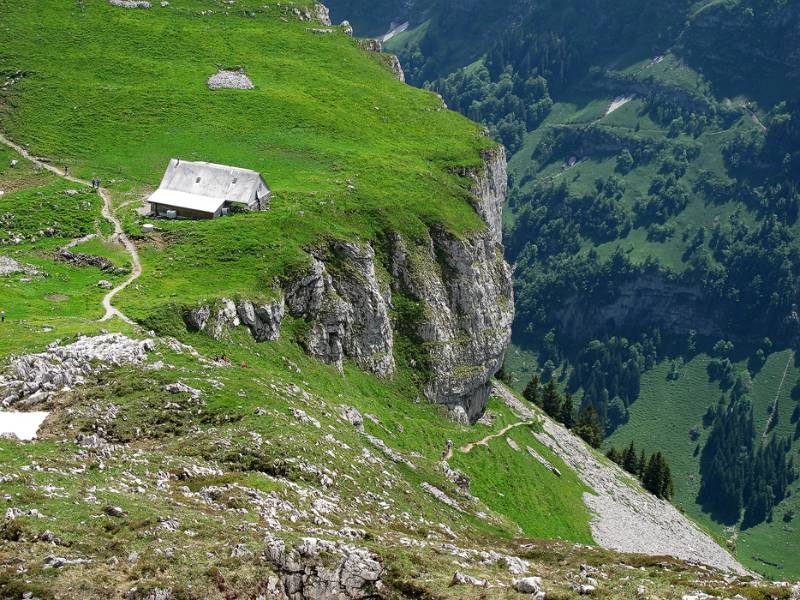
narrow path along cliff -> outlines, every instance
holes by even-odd
[[[466,454],[470,452],[475,446],[488,446],[488,443],[493,440],[502,437],[511,430],[526,425],[531,425],[537,422],[534,418],[530,420],[520,421],[507,426],[497,433],[490,435],[478,441],[464,445],[459,448],[459,452]]]
[[[135,323],[111,303],[115,296],[130,285],[141,276],[142,272],[141,262],[135,246],[125,234],[120,221],[114,215],[111,204],[111,197],[109,191],[104,188],[98,188],[98,192],[103,200],[102,216],[114,227],[114,232],[111,237],[112,240],[116,239],[123,245],[131,258],[132,271],[128,278],[106,294],[102,302],[105,312],[101,322],[117,317],[129,324]],[[27,159],[56,175],[71,182],[83,185],[90,186],[90,182],[70,175],[58,168],[31,155],[29,151],[9,139],[4,135],[0,133],[0,142],[14,150]]]

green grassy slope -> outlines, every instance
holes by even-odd
[[[379,56],[361,52],[347,36],[310,33],[311,23],[285,17],[275,3],[249,17],[217,1],[175,2],[167,9],[123,10],[99,0],[78,6],[55,1],[33,6],[3,2],[2,62],[7,72],[23,71],[26,75],[6,92],[3,126],[11,138],[28,145],[35,154],[56,157],[82,177],[101,176],[115,191],[146,190],[157,184],[170,156],[245,166],[262,172],[275,193],[271,213],[209,223],[164,225],[185,269],[171,276],[168,287],[151,276],[163,259],[159,253],[142,252],[147,267],[140,294],[132,289],[124,301],[140,314],[149,310],[155,286],[189,301],[205,294],[212,282],[219,292],[251,291],[261,286],[260,274],[279,271],[301,259],[300,249],[322,236],[371,239],[392,228],[413,238],[435,223],[461,233],[483,226],[465,200],[464,182],[450,172],[460,166],[479,166],[478,150],[490,142],[477,136],[477,127],[454,113],[442,112],[435,96],[396,84]],[[244,66],[257,89],[209,91],[205,81],[220,66]],[[229,263],[234,256],[237,266],[208,272],[210,266]]]
[[[270,569],[247,560],[217,559],[239,541],[258,552],[266,525],[258,511],[222,512],[191,500],[184,492],[223,487],[225,508],[248,506],[253,494],[271,492],[310,511],[304,486],[321,487],[314,475],[291,467],[274,468],[275,460],[312,464],[336,473],[335,500],[348,511],[330,515],[332,529],[360,522],[367,530],[365,544],[385,556],[401,533],[423,538],[450,528],[465,542],[506,544],[519,535],[592,543],[582,483],[528,433],[515,433],[564,470],[558,479],[526,454],[512,453],[503,439],[452,460],[473,480],[479,501],[463,513],[448,507],[420,488],[425,481],[455,495],[437,463],[447,438],[460,447],[515,420],[500,402],[492,400],[493,425],[470,428],[446,420],[439,407],[420,402],[416,373],[403,368],[392,381],[383,381],[347,365],[344,374],[307,357],[292,339],[297,324],[287,321],[282,342],[258,345],[242,331],[221,342],[185,332],[174,304],[222,295],[267,293],[273,279],[305,259],[306,247],[329,236],[374,241],[391,228],[411,238],[437,224],[463,235],[483,226],[467,200],[467,182],[454,173],[457,167],[480,166],[480,151],[490,144],[467,119],[442,110],[436,97],[397,83],[378,57],[364,52],[343,34],[317,35],[274,4],[250,18],[220,2],[175,0],[169,9],[123,10],[99,0],[76,5],[55,1],[36,7],[3,1],[2,72],[24,71],[26,76],[3,91],[2,124],[7,135],[83,177],[100,176],[109,187],[127,229],[139,233],[138,199],[157,183],[169,156],[233,163],[262,170],[275,193],[271,211],[205,222],[159,223],[160,233],[138,240],[145,273],[118,302],[132,317],[158,316],[158,324],[178,334],[205,357],[228,356],[235,367],[214,366],[162,344],[155,355],[170,366],[161,370],[126,369],[105,373],[97,383],[61,395],[39,441],[29,444],[0,439],[3,490],[20,509],[38,508],[47,519],[19,518],[19,531],[3,528],[0,556],[30,564],[25,583],[5,567],[0,568],[1,597],[32,590],[42,599],[69,595],[75,573],[87,598],[127,593],[133,585],[172,587],[179,598],[223,597],[214,575],[223,571],[231,589],[245,589]],[[57,263],[53,252],[72,239],[108,228],[100,216],[100,199],[94,192],[33,170],[30,163],[10,151],[0,149],[0,211],[7,219],[0,232],[26,235],[25,241],[0,243],[0,254],[44,270],[50,277],[3,277],[1,303],[9,315],[0,335],[0,360],[105,330],[147,334],[117,321],[102,323],[100,279],[121,280],[96,270]],[[92,563],[65,576],[41,566],[49,545],[34,542],[45,528],[61,539],[70,556],[92,554]],[[390,462],[337,414],[342,403],[366,413],[365,429],[410,459],[416,468]],[[209,92],[205,80],[220,65],[245,64],[257,90]],[[103,458],[75,445],[76,434],[98,431],[118,446]],[[159,473],[178,473],[186,463],[225,469],[225,473],[158,484]],[[107,256],[123,267],[129,258],[99,238],[77,245],[78,251]],[[203,391],[199,406],[164,391],[163,385],[179,379]],[[181,558],[165,564],[153,553],[157,541],[181,548]],[[298,535],[321,524],[307,512],[287,535]],[[173,534],[159,529],[156,516],[173,515],[183,526]],[[127,515],[117,521],[97,514],[106,505],[120,506]],[[121,417],[107,421],[96,409],[113,402]],[[300,423],[290,409],[301,408],[322,427]],[[33,460],[52,469],[27,473],[24,467]],[[453,573],[434,572],[444,590]],[[116,571],[103,565],[116,559],[127,566]],[[356,504],[366,517],[354,522]],[[55,231],[43,237],[36,232],[49,226]],[[498,459],[506,468],[489,468]]]
[[[700,486],[699,455],[694,455],[698,445],[702,449],[710,430],[703,427],[703,417],[707,410],[723,393],[717,382],[710,381],[707,370],[710,358],[702,353],[684,365],[678,380],[670,381],[667,377],[672,363],[665,361],[643,376],[641,397],[631,406],[629,422],[619,427],[607,441],[607,446],[623,447],[631,441],[648,452],[662,450],[668,457],[675,484],[675,503],[722,542],[736,539],[736,558],[749,567],[776,579],[791,577],[800,566],[795,559],[800,543],[794,522],[783,523],[784,512],[796,509],[800,482],[793,483],[789,497],[775,507],[773,523],[764,523],[748,530],[738,532],[714,522],[696,502]],[[779,415],[778,424],[770,431],[769,436],[792,437],[795,425],[790,422],[796,401],[791,398],[791,388],[800,376],[800,369],[792,359],[784,384],[780,385],[791,351],[773,353],[754,378],[750,397],[753,403],[755,428],[759,436],[764,432],[774,401],[778,397]],[[692,429],[699,433],[698,439],[692,439]],[[738,368],[746,368],[743,361]],[[792,453],[797,456],[798,447]]]

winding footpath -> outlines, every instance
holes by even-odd
[[[105,311],[104,316],[98,321],[103,322],[116,317],[129,324],[133,325],[134,321],[112,305],[113,298],[140,277],[142,273],[142,265],[136,247],[124,232],[121,223],[114,214],[111,207],[111,197],[108,190],[102,187],[97,190],[103,201],[102,215],[115,229],[110,239],[119,241],[125,248],[131,258],[132,272],[125,280],[107,293],[103,299],[102,304]],[[54,174],[68,181],[85,186],[91,186],[91,182],[72,176],[60,169],[31,155],[29,151],[9,139],[4,135],[0,133],[0,142],[14,150],[28,160]]]
[[[535,419],[527,420],[514,423],[507,426],[497,433],[490,435],[478,441],[464,445],[459,448],[459,452],[466,454],[470,452],[475,446],[488,446],[489,442],[503,436],[511,430],[515,428],[536,423]]]

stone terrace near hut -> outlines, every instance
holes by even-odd
[[[259,173],[251,170],[205,162],[194,162],[171,159],[158,190],[148,198],[153,215],[171,218],[207,219],[220,217],[232,208],[243,210],[268,210],[271,191]]]

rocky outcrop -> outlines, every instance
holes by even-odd
[[[568,299],[556,314],[561,325],[559,331],[573,339],[581,340],[593,337],[608,328],[624,328],[628,325],[646,322],[656,325],[666,332],[683,335],[693,329],[703,336],[718,337],[722,335],[720,324],[724,322],[721,312],[715,305],[707,300],[699,288],[667,280],[658,274],[640,276],[621,285],[611,301],[604,303],[587,303],[576,297]]]
[[[352,359],[360,368],[386,378],[395,371],[394,340],[396,329],[409,333],[425,358],[429,378],[423,390],[430,401],[446,405],[458,421],[475,422],[483,413],[491,386],[490,380],[500,368],[509,339],[514,313],[510,267],[505,263],[501,241],[501,211],[507,189],[505,152],[500,147],[483,152],[484,168],[460,172],[471,182],[471,202],[488,227],[463,236],[441,229],[431,229],[426,239],[410,243],[397,234],[389,235],[389,286],[379,280],[375,251],[370,245],[333,240],[311,250],[307,268],[299,275],[284,282],[279,297],[267,303],[226,299],[184,311],[184,320],[191,331],[206,331],[215,338],[223,338],[230,328],[246,325],[258,342],[278,339],[285,312],[308,324],[302,342],[310,354],[341,369],[346,358]],[[415,317],[399,313],[392,323],[393,291],[419,307]]]
[[[253,337],[259,342],[274,341],[280,338],[280,327],[285,311],[283,297],[266,302],[253,302],[246,299],[234,300],[223,298],[211,305],[202,305],[198,307],[185,309],[183,315],[184,321],[190,331],[205,331],[212,337],[216,339],[223,339],[228,333],[230,329],[243,325],[248,327]]]
[[[84,384],[89,377],[110,366],[116,367],[145,362],[148,352],[155,348],[153,340],[134,340],[120,334],[108,334],[92,337],[81,337],[74,343],[64,346],[52,343],[45,352],[21,356],[12,360],[6,375],[0,375],[0,406],[6,407],[14,405],[25,408],[45,402],[57,391]]]
[[[277,538],[268,539],[265,556],[278,574],[269,581],[270,596],[288,600],[322,600],[326,599],[361,600],[381,597],[383,568],[377,556],[364,549],[352,545],[306,537],[293,548],[287,550],[285,541]]]
[[[386,54],[387,62],[391,71],[398,80],[405,83],[405,74],[400,61],[396,55],[392,54]]]
[[[424,317],[405,325],[411,326],[427,351],[431,376],[424,391],[430,401],[447,405],[455,415],[464,409],[470,422],[474,422],[483,414],[491,387],[491,379],[501,367],[509,339],[514,313],[511,271],[503,257],[502,238],[502,208],[507,190],[506,154],[500,146],[483,152],[484,168],[461,173],[472,180],[471,197],[474,208],[487,224],[487,230],[462,238],[441,230],[432,230],[427,244],[412,248],[398,235],[392,240],[391,273],[397,290],[416,301],[423,307]]]
[[[118,275],[127,273],[128,269],[119,268],[114,265],[112,261],[104,257],[96,256],[83,253],[79,253],[73,252],[66,248],[62,248],[56,252],[55,257],[57,260],[78,266],[84,267],[88,266],[97,268],[103,271]]]
[[[472,423],[480,417],[486,405],[491,387],[490,380],[501,366],[509,339],[514,314],[511,272],[502,255],[502,248],[492,231],[488,230],[467,238],[461,238],[444,231],[432,231],[428,247],[410,249],[398,235],[394,239],[392,257],[392,272],[398,289],[424,306],[424,317],[411,325],[427,351],[431,375],[424,392],[430,401],[447,405],[452,411],[462,406]]]
[[[341,367],[344,356],[352,358],[361,368],[385,377],[394,373],[393,334],[389,313],[391,294],[388,289],[383,290],[376,275],[375,253],[371,246],[335,241],[324,250],[315,252],[311,265],[305,276],[290,283],[286,289],[286,303],[290,314],[307,320],[311,324],[305,342],[309,353],[327,362]]]
[[[280,336],[280,326],[286,310],[282,298],[266,303],[256,305],[246,300],[240,301],[237,307],[237,311],[240,321],[249,328],[256,341],[260,342],[277,340]]]
[[[506,153],[504,147],[497,146],[484,151],[482,155],[485,167],[479,170],[473,170],[466,173],[473,181],[471,199],[476,210],[486,223],[495,242],[502,243],[502,211],[508,191],[508,178]]]

